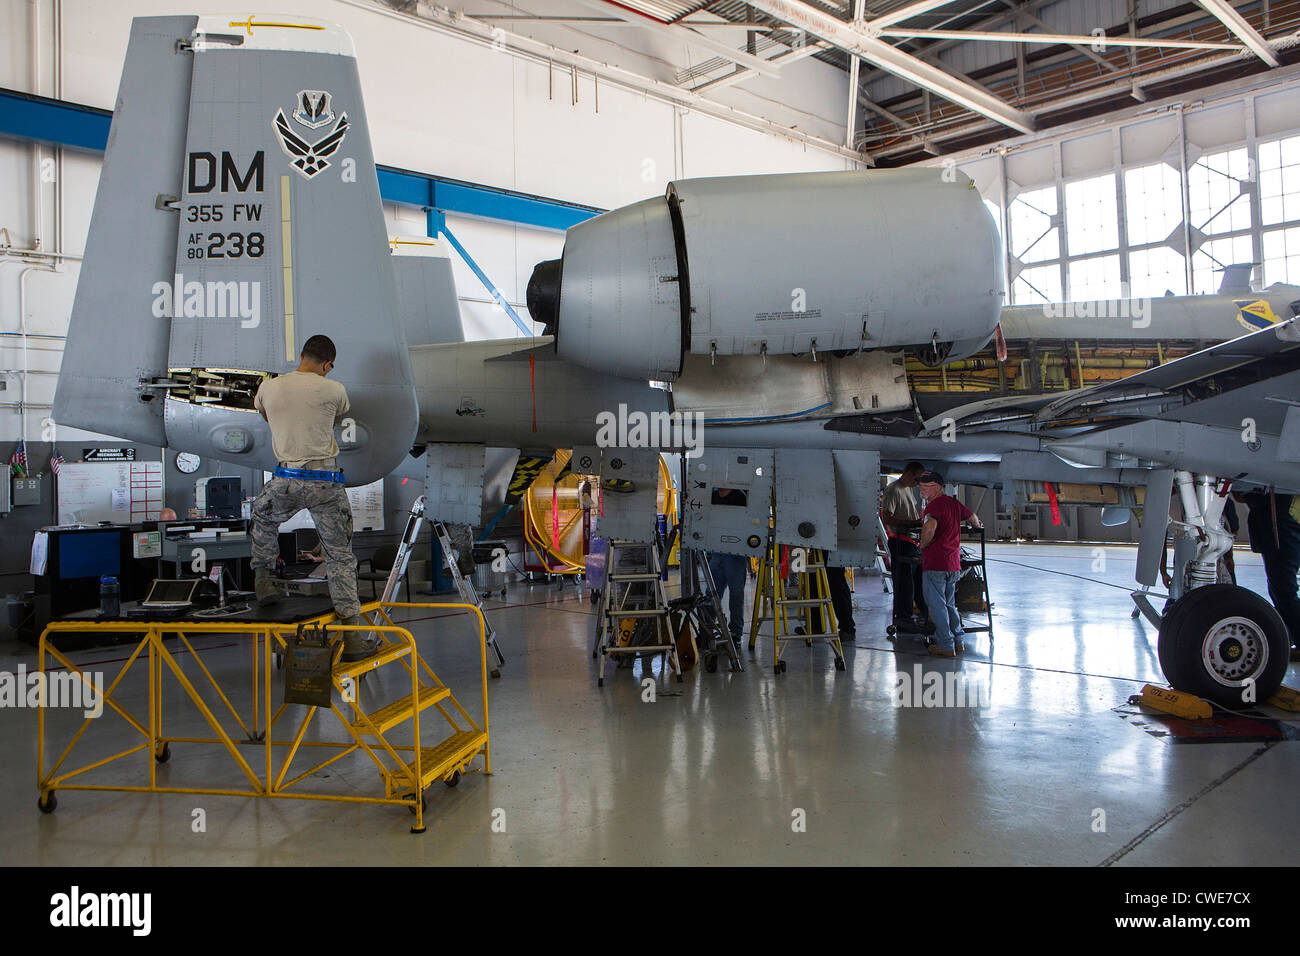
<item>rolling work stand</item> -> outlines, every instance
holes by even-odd
[[[46,745],[51,723],[60,731],[70,730],[68,720],[42,701],[37,714],[37,782],[40,811],[50,813],[57,807],[56,791],[89,790],[289,798],[404,806],[416,817],[411,832],[424,832],[425,790],[437,780],[454,787],[480,754],[484,773],[490,774],[486,624],[480,609],[472,605],[373,601],[362,605],[361,613],[384,624],[341,625],[333,611],[294,615],[292,620],[270,621],[254,608],[169,620],[69,620],[49,623],[38,643],[38,667],[43,681],[49,680],[47,656],[60,665],[70,680],[90,683],[92,677],[68,659],[50,640],[57,634],[84,630],[129,634],[135,647],[103,693],[102,705],[122,718],[127,726],[86,715],[62,751]],[[412,633],[389,617],[392,608],[468,611],[475,621],[480,654],[482,715],[475,721],[419,653]],[[352,663],[341,662],[342,641],[334,641],[318,676],[326,704],[274,704],[271,659],[277,653],[292,653],[298,637],[329,636],[350,630],[374,631],[384,642],[371,657]],[[203,633],[251,638],[252,675],[251,713],[242,715],[232,682],[223,686],[190,639]],[[383,797],[320,789],[321,770],[361,751],[379,771]],[[173,758],[172,744],[219,746],[234,760],[216,780],[207,778],[214,762],[206,758],[186,786],[172,785],[163,765]],[[169,673],[213,736],[192,736],[192,711],[171,734],[164,731],[163,686]],[[364,676],[382,668],[392,669],[398,696],[372,711],[361,706],[358,683]],[[119,691],[131,670],[147,672],[144,714],[120,697]],[[342,740],[320,740],[309,734],[318,711],[335,715],[343,731]],[[430,747],[424,718],[435,709],[450,733]],[[75,768],[68,758],[82,745],[92,762]],[[113,729],[126,730],[127,749],[102,757],[123,742],[113,740]],[[135,764],[137,783],[128,783],[121,768]],[[116,770],[105,778],[93,772],[112,763]],[[301,717],[288,713],[289,706],[302,706]],[[230,782],[232,771],[244,781]],[[399,733],[412,742],[397,743]]]
[[[471,579],[462,574],[459,567],[459,552],[452,543],[448,530],[444,522],[435,519],[432,524],[434,531],[438,538],[445,561],[459,594],[465,603],[475,605],[482,613],[482,601]],[[492,653],[495,664],[491,671],[492,678],[500,678],[505,659],[497,642],[494,627],[487,621],[486,642]],[[405,567],[405,559],[395,562],[394,574],[399,566]],[[384,596],[388,597],[388,589],[393,587],[393,579],[390,574],[390,580]],[[421,520],[423,515],[423,497],[419,500]],[[405,534],[402,547],[409,549]],[[411,537],[410,544],[414,543],[415,538]],[[415,520],[414,511],[411,520]]]
[[[598,658],[598,686],[603,686],[606,658],[630,655],[663,655],[662,675],[666,679],[670,667],[679,681],[684,680],[674,638],[670,630],[669,610],[660,567],[658,546],[654,543],[625,540],[609,540],[605,580],[597,615],[597,631],[593,657]]]

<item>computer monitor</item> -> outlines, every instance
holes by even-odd
[[[121,575],[122,530],[116,528],[111,530],[64,533],[60,536],[58,551],[58,577],[64,579]]]

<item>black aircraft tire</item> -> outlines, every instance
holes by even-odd
[[[1283,622],[1270,603],[1254,592],[1231,584],[1214,584],[1195,589],[1176,601],[1162,619],[1157,652],[1166,678],[1175,689],[1186,691],[1231,709],[1267,701],[1282,683],[1289,661],[1289,637]],[[1254,681],[1254,701],[1243,700],[1243,687],[1247,678]],[[1217,661],[1223,675],[1216,674],[1210,659]],[[1236,663],[1245,654],[1245,664]]]

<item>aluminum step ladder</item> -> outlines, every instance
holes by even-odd
[[[405,576],[412,551],[417,541],[425,516],[425,496],[419,496],[411,507],[395,559],[380,600],[385,604],[394,603],[397,598],[398,591]],[[406,600],[411,601],[413,596],[408,593]]]
[[[433,520],[432,525],[442,550],[444,560],[455,584],[458,592],[465,603],[473,605],[483,611],[482,601],[471,579],[461,573],[459,565],[459,551],[452,543],[445,521]],[[499,647],[494,628],[484,612],[484,620],[486,628],[486,642],[492,653],[495,664],[491,671],[492,678],[499,678],[505,662],[504,656]]]
[[[662,677],[666,680],[670,667],[680,683],[683,677],[674,637],[671,632],[668,606],[656,543],[617,539],[608,541],[606,572],[597,617],[597,631],[593,656],[598,658],[598,686],[603,686],[606,658],[632,655],[663,655]],[[654,630],[650,643],[634,644],[637,629],[648,627]]]
[[[892,570],[889,564],[888,542],[889,538],[887,529],[881,516],[878,512],[876,517],[877,531],[876,556],[876,567],[881,577],[883,591],[888,594],[893,594]],[[881,542],[885,543],[885,550],[881,551]]]

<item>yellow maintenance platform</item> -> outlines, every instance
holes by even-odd
[[[406,806],[416,817],[410,832],[424,833],[424,790],[437,780],[454,787],[481,753],[484,774],[491,774],[486,628],[481,609],[466,603],[406,603],[377,601],[362,605],[362,616],[372,622],[349,629],[375,632],[382,642],[377,654],[360,662],[340,663],[342,640],[334,644],[330,708],[347,734],[347,741],[305,740],[317,707],[308,706],[294,728],[282,702],[272,714],[273,700],[281,699],[280,682],[272,678],[272,658],[282,656],[299,627],[327,626],[330,635],[347,631],[332,612],[292,623],[201,622],[192,620],[97,622],[89,621],[52,622],[41,635],[37,654],[42,686],[47,686],[47,655],[89,685],[90,678],[49,641],[60,632],[108,631],[143,635],[103,694],[103,707],[117,712],[141,738],[133,747],[69,770],[71,753],[93,739],[98,753],[104,750],[96,719],[87,717],[54,761],[47,766],[46,703],[43,697],[38,708],[37,777],[40,810],[53,812],[58,790],[99,790],[150,793],[177,793],[340,801]],[[482,715],[477,723],[418,653],[413,635],[389,616],[393,608],[463,611],[477,618],[482,682]],[[244,719],[190,640],[195,634],[245,635],[252,639],[251,712]],[[241,787],[215,781],[204,787],[176,787],[160,784],[158,765],[170,760],[172,744],[219,745],[227,751],[248,783]],[[383,796],[349,795],[307,790],[314,773],[360,750],[378,767]],[[213,731],[214,737],[168,736],[163,729],[162,690],[168,671]],[[370,672],[393,664],[409,674],[410,691],[373,712],[361,710],[357,683]],[[144,755],[139,784],[83,782],[81,775],[137,755]],[[147,717],[132,713],[114,697],[138,663],[148,672]],[[203,681],[187,676],[173,654],[184,649],[229,713],[215,713],[200,691]],[[433,707],[451,730],[431,747],[420,717]],[[390,743],[386,735],[411,720],[412,744]],[[310,753],[309,767],[293,768],[296,756]],[[178,643],[169,649],[163,636],[174,635]],[[276,739],[280,726],[289,732]]]

